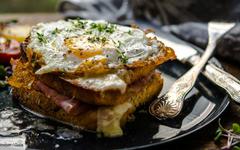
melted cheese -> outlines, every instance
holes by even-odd
[[[32,50],[33,52],[41,55],[41,64],[40,69],[35,72],[37,74],[43,74],[53,72],[63,72],[74,73],[84,61],[88,60],[94,63],[94,59],[91,57],[101,56],[102,59],[107,59],[107,67],[110,68],[117,69],[125,63],[130,64],[139,60],[144,60],[154,55],[158,55],[161,50],[159,50],[157,42],[153,42],[149,46],[148,39],[143,31],[135,28],[127,27],[118,25],[114,25],[104,21],[76,20],[65,21],[61,20],[56,22],[46,23],[41,23],[33,27],[30,36],[30,42],[27,48]]]
[[[104,75],[103,75],[95,77],[87,77],[89,78],[84,77],[80,77],[76,79],[63,79],[71,83],[72,84],[82,87],[86,89],[88,89],[96,91],[100,91],[100,92],[108,90],[118,90],[122,92],[120,93],[124,93],[126,90],[127,84],[115,74],[106,74]]]
[[[103,133],[105,137],[115,137],[120,136],[124,133],[123,132],[121,128],[120,122],[123,116],[127,111],[133,107],[135,107],[129,102],[125,102],[125,103],[109,108],[100,108],[98,109],[97,118],[97,132]]]

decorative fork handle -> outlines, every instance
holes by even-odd
[[[208,26],[208,32],[209,36],[208,43],[207,47],[200,60],[186,73],[181,77],[171,86],[169,90],[165,95],[161,96],[150,105],[149,110],[150,114],[154,116],[159,119],[172,118],[176,117],[181,111],[183,104],[184,99],[185,97],[193,87],[201,70],[202,70],[204,66],[207,62],[214,50],[216,46],[218,39],[222,36],[236,24],[227,24],[223,23],[219,24],[213,23],[209,23]]]
[[[198,67],[193,67],[193,68],[189,70],[189,71],[176,81],[174,83],[166,94],[162,96],[159,95],[157,100],[152,103],[149,108],[150,108],[150,113],[155,116],[159,116],[157,117],[163,119],[168,118],[172,118],[178,115],[179,114],[181,109],[182,109],[183,103],[184,98],[188,92],[192,89],[194,85],[200,70],[200,68]]]
[[[213,52],[216,45],[216,40],[210,40],[205,52],[204,53],[200,60],[186,73],[177,80],[174,83],[166,94],[162,96],[159,96],[158,99],[153,102],[152,103],[149,108],[149,112],[154,116],[159,119],[173,118],[177,116],[181,111],[182,110],[183,102],[185,97],[193,87],[195,83],[200,72],[206,63]]]

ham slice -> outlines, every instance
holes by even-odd
[[[91,107],[90,105],[82,103],[80,101],[73,98],[70,98],[66,96],[60,94],[53,89],[49,87],[40,81],[38,81],[36,82],[36,86],[35,88],[43,93],[44,93],[44,95],[53,101],[54,101],[55,104],[60,107],[66,112],[73,115],[77,115],[81,113],[83,113],[90,109]]]

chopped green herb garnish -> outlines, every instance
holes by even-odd
[[[121,43],[123,42],[119,41],[118,42],[117,48],[119,48],[115,51],[118,53],[118,59],[120,59],[122,63],[126,64],[128,61],[129,57],[128,57],[124,54],[126,53],[119,50],[123,44]],[[115,41],[113,41],[115,45],[116,44],[117,44]]]
[[[111,24],[107,27],[106,32],[111,33],[113,33],[115,30],[115,25]]]
[[[37,37],[40,43],[47,43],[47,41],[46,37],[42,34],[38,32],[36,33],[37,35]]]
[[[75,28],[78,28],[85,29],[87,22],[85,21],[83,21],[79,18],[75,19],[77,20],[72,20],[72,22]]]
[[[119,40],[118,42],[118,44],[117,48],[120,48],[122,44]]]
[[[108,40],[107,39],[106,37],[102,37],[101,40],[102,43],[104,43]]]
[[[88,30],[84,33],[87,34],[92,34],[92,31],[90,30]]]
[[[130,35],[132,35],[133,34],[131,30],[130,29],[127,33]]]
[[[52,32],[53,35],[55,35],[61,32],[62,31],[57,28],[55,28]]]
[[[107,23],[108,24],[102,23],[92,23],[90,24],[91,28],[91,29],[95,29],[99,31],[100,32],[104,32],[104,31],[108,33],[113,33],[115,30],[115,25]]]
[[[88,37],[88,41],[92,43],[97,42],[99,38],[98,38],[95,36],[91,37]]]
[[[73,32],[75,30],[73,29],[66,29],[67,32]]]
[[[128,58],[124,53],[126,52],[121,52],[120,50],[116,49],[116,51],[118,54],[118,60],[119,58],[121,62],[125,64],[127,63],[128,59]]]
[[[99,24],[95,23],[92,23],[91,26],[92,29],[96,29],[100,32],[104,32],[102,31],[106,30],[107,26],[106,24],[98,23]]]
[[[97,42],[105,43],[107,40],[107,38],[105,37],[94,36],[92,37],[88,37],[88,41],[92,43]]]
[[[92,23],[90,24],[91,28],[92,29],[96,29],[97,28],[97,24],[96,23]]]

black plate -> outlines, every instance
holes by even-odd
[[[114,149],[121,149],[126,148],[130,149],[143,148],[159,145],[176,140],[192,133],[200,129],[210,123],[220,115],[225,110],[229,103],[227,97],[226,93],[212,83],[202,75],[200,75],[195,87],[188,95],[184,107],[183,112],[176,118],[172,120],[159,121],[150,116],[147,110],[147,104],[141,108],[138,109],[135,114],[135,120],[126,124],[124,131],[124,136],[117,138],[99,138],[95,133],[91,133],[84,131],[77,132],[70,127],[57,123],[53,121],[37,117],[22,109],[17,103],[12,100],[9,88],[1,91],[0,98],[1,117],[0,120],[0,146],[14,146],[19,148],[26,145],[28,148],[39,149],[95,149],[99,150]],[[163,64],[160,69],[164,77],[164,82],[163,93],[167,90],[172,83],[185,72],[190,68],[178,61],[174,61]]]

